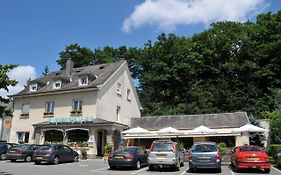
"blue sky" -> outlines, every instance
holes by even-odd
[[[34,78],[40,76],[46,64],[52,71],[60,69],[56,62],[59,57],[59,52],[63,51],[66,46],[72,43],[77,43],[81,46],[91,48],[89,49],[101,48],[107,45],[117,47],[124,45],[128,47],[142,47],[147,40],[155,41],[156,37],[163,32],[170,32],[185,36],[189,36],[207,29],[210,23],[214,22],[227,20],[236,21],[255,20],[257,14],[270,11],[274,13],[281,9],[281,1],[275,0],[192,0],[94,0],[0,0],[0,64],[18,64],[21,66],[8,75],[12,78],[16,78],[20,82],[18,87],[9,89],[11,95],[22,88],[24,83],[29,77]],[[0,90],[0,95],[6,93]]]

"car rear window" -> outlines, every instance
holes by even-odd
[[[254,147],[250,146],[252,147],[246,146],[242,146],[244,147],[240,147],[240,151],[261,151],[261,149],[257,147]]]
[[[156,142],[154,143],[153,144],[151,150],[152,151],[171,151],[175,150],[173,148],[173,143],[163,142]]]
[[[199,145],[194,145],[192,149],[192,152],[216,152],[217,150],[216,146],[212,144],[199,144],[201,145],[197,144]]]
[[[11,148],[20,149],[25,149],[29,146],[27,145],[16,145]]]
[[[43,150],[48,150],[52,147],[49,145],[42,145],[44,146],[40,146],[36,149]]]
[[[136,149],[137,148],[121,148],[117,150],[113,153],[118,154],[131,154],[135,153]]]

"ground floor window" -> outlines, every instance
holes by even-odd
[[[69,131],[67,132],[68,142],[70,143],[74,143],[79,145],[77,146],[86,146],[87,142],[89,138],[89,132],[86,130],[76,129],[74,130]]]
[[[56,143],[63,142],[63,133],[62,131],[54,130],[48,130],[50,131],[45,131],[45,142]]]
[[[28,143],[29,139],[29,132],[17,132],[17,137],[18,143]]]

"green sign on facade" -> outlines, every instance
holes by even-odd
[[[79,124],[86,123],[91,123],[93,122],[93,118],[91,117],[67,117],[63,118],[49,118],[48,120],[49,124],[76,124],[81,123]]]

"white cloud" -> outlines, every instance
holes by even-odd
[[[145,0],[144,2],[136,6],[133,13],[128,17],[124,20],[122,28],[123,32],[129,32],[133,29],[139,28],[145,25],[153,25],[157,26],[160,30],[169,31],[174,31],[177,25],[199,24],[203,24],[206,26],[213,22],[226,20],[231,21],[246,21],[248,18],[264,9],[269,4],[264,0]]]
[[[36,72],[34,67],[30,66],[19,66],[13,69],[8,72],[8,75],[11,80],[15,80],[18,81],[18,84],[15,86],[14,87],[10,86],[8,87],[9,91],[9,92],[6,91],[2,89],[0,91],[0,96],[4,97],[8,95],[13,95],[23,90],[24,86],[29,78],[33,79],[36,78]]]

